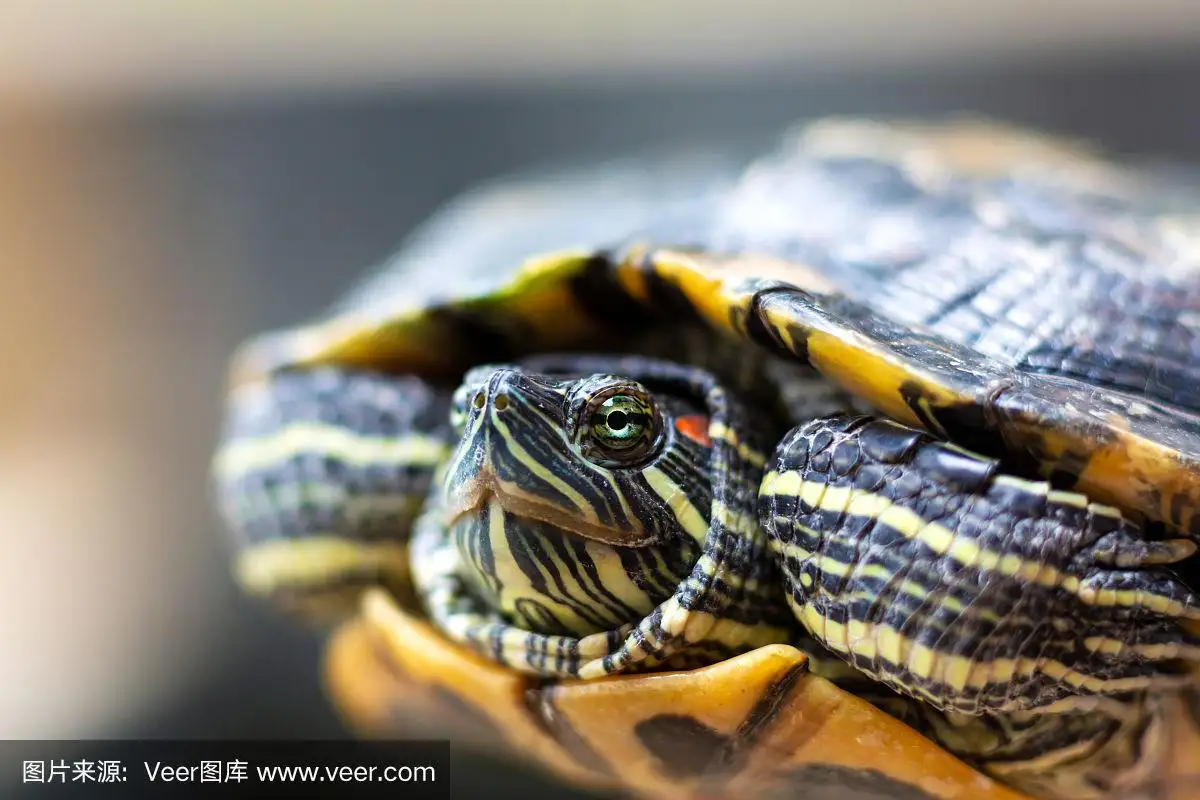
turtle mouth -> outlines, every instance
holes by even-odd
[[[454,526],[465,518],[479,515],[487,504],[496,502],[508,515],[552,526],[570,534],[616,547],[641,547],[655,544],[656,540],[634,519],[626,526],[605,525],[574,509],[569,509],[524,491],[498,478],[492,470],[485,467],[469,479],[447,489],[445,509],[448,526]]]

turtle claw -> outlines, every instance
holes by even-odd
[[[1150,541],[1122,536],[1115,532],[1101,538],[1093,545],[1092,554],[1097,563],[1119,568],[1135,568],[1156,565],[1167,565],[1179,563],[1197,552],[1198,548],[1196,543],[1188,539],[1173,539],[1158,541]]]

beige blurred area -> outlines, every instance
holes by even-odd
[[[1192,44],[1200,34],[1200,5],[1192,0],[916,0],[850,0],[843,2],[756,0],[610,0],[606,2],[439,0],[319,2],[198,0],[152,3],[141,0],[9,0],[0,6],[0,92],[37,103],[60,98],[85,101],[132,94],[166,96],[257,91],[441,85],[447,82],[553,82],[569,76],[601,80],[694,72],[717,75],[799,64],[831,70],[940,65],[950,71],[1029,58],[1056,60],[1090,52],[1149,52]]]
[[[237,309],[233,304],[188,305],[189,285],[163,268],[176,257],[165,248],[180,222],[161,201],[170,171],[148,170],[146,161],[87,135],[60,136],[48,125],[5,125],[0,150],[0,539],[4,545],[0,564],[0,738],[73,738],[99,735],[177,690],[207,657],[219,608],[211,577],[221,556],[214,536],[196,526],[204,516],[204,470],[220,387],[207,397],[184,393],[189,370],[211,371],[225,356],[217,331]]]
[[[647,77],[701,81],[764,70],[900,70],[917,66],[943,73],[1099,52],[1192,51],[1200,41],[1200,3],[1195,0],[985,0],[815,2],[676,0],[585,2],[309,2],[5,0],[0,6],[0,544],[0,738],[92,736],[111,731],[194,684],[221,652],[231,611],[224,558],[206,493],[207,462],[217,433],[222,369],[237,333],[260,324],[243,302],[257,276],[238,267],[247,257],[236,208],[194,206],[178,187],[179,165],[120,137],[120,128],[56,125],[54,116],[84,109],[182,103],[258,93],[323,99],[366,90],[437,92],[449,85],[546,85],[569,78],[636,83]],[[315,203],[299,180],[290,202]]]

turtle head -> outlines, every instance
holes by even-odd
[[[453,398],[452,420],[460,439],[445,480],[446,508],[451,522],[476,513],[492,499],[517,518],[551,524],[567,534],[618,547],[643,547],[689,536],[703,538],[707,530],[707,508],[710,498],[708,420],[695,403],[671,393],[656,392],[635,378],[609,373],[539,374],[520,366],[483,367],[470,372]],[[690,530],[683,517],[699,516],[703,527]]]
[[[663,385],[638,371],[642,360],[629,358],[566,360],[562,362],[484,367],[469,372],[454,398],[451,415],[459,440],[442,484],[445,518],[473,585],[502,614],[540,632],[590,632],[632,622],[667,597],[690,570],[707,536],[711,503],[711,445],[702,397],[689,397],[681,385]],[[596,593],[611,594],[623,612],[601,620]]]

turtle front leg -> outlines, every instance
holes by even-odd
[[[1094,698],[1171,688],[1187,683],[1200,657],[1200,640],[1187,627],[1200,616],[1200,600],[1171,569],[1197,549],[1194,543],[1182,539],[1151,540],[1114,508],[1088,502],[1083,496],[1000,473],[997,463],[888,421],[842,415],[817,420],[793,430],[777,448],[760,489],[759,515],[788,583],[787,599],[799,620],[818,641],[854,666],[897,691],[944,711],[971,714],[1066,711],[1086,706]]]
[[[281,372],[232,392],[224,437],[212,469],[220,512],[237,543],[236,575],[243,588],[308,619],[334,620],[354,609],[362,589],[380,584],[401,598],[411,596],[407,539],[435,470],[451,450],[447,412],[450,397],[415,378],[332,367]]]

